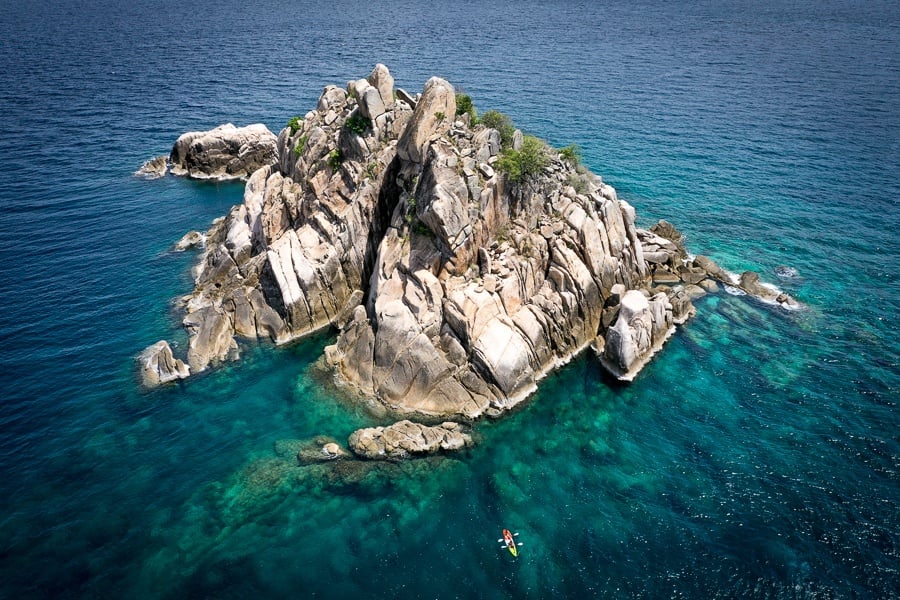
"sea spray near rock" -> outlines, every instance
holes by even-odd
[[[270,338],[280,344],[333,326],[340,329],[335,343],[324,351],[340,382],[397,413],[472,418],[506,411],[535,390],[538,380],[591,345],[608,371],[630,381],[680,324],[696,312],[690,298],[715,287],[709,279],[732,283],[731,276],[705,257],[689,258],[678,229],[663,220],[649,230],[636,229],[634,208],[617,197],[614,189],[541,141],[515,131],[504,144],[500,132],[456,113],[456,93],[448,81],[432,77],[418,97],[393,93],[393,79],[386,67],[377,65],[368,78],[325,88],[314,110],[293,119],[277,138],[277,159],[251,173],[242,202],[208,231],[205,251],[195,271],[195,291],[185,301],[185,324],[192,336],[188,357],[192,374],[240,355],[235,338]],[[745,273],[742,289],[767,298],[773,291]],[[256,156],[266,152],[249,148],[240,153]],[[187,140],[206,139],[205,134],[189,134]]]

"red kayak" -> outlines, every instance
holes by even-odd
[[[502,540],[506,547],[515,558],[518,554],[517,546],[512,533],[507,529],[503,529],[502,534],[504,536]]]

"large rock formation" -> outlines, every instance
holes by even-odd
[[[275,163],[277,156],[276,137],[265,125],[257,124],[239,128],[229,123],[209,131],[185,133],[178,138],[173,147],[169,156],[170,169],[173,174],[201,179],[230,179],[245,178],[258,169]],[[158,158],[156,163],[148,162],[141,169],[148,174],[152,173],[153,168],[159,169]]]
[[[468,115],[457,118],[454,90],[448,82],[432,77],[419,97],[393,92],[393,77],[379,64],[367,78],[325,88],[315,109],[282,130],[277,141],[277,162],[254,171],[247,183],[243,201],[208,231],[205,250],[195,272],[196,290],[183,301],[191,337],[189,360],[192,373],[238,355],[235,338],[269,337],[279,344],[332,326],[339,330],[336,342],[325,350],[339,382],[399,413],[473,418],[506,410],[535,390],[539,379],[592,344],[615,375],[628,379],[694,309],[683,284],[696,284],[714,275],[689,261],[679,233],[663,222],[648,231],[635,228],[635,211],[597,176],[578,170],[547,146],[542,170],[517,182],[508,181],[497,161],[502,149],[500,133],[483,125],[470,126]]]

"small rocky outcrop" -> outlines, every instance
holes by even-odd
[[[798,308],[800,303],[774,286],[760,282],[758,273],[748,271],[739,276],[723,269],[708,257],[701,255],[691,258],[684,245],[684,236],[670,223],[662,220],[648,230],[638,230],[638,235],[641,241],[644,259],[647,263],[654,283],[662,289],[670,289],[665,286],[683,286],[684,294],[689,298],[698,298],[709,292],[718,291],[718,282],[739,290],[762,301],[777,304],[789,309]],[[788,272],[786,267],[776,267],[776,274]],[[679,321],[677,315],[679,311],[676,305],[676,325]]]
[[[206,236],[202,233],[198,231],[190,231],[183,236],[174,246],[175,251],[182,252],[192,248],[201,247],[205,244]]]
[[[351,434],[348,443],[352,451],[360,457],[372,460],[396,459],[445,451],[457,450],[472,445],[472,437],[463,431],[461,424],[453,422],[445,422],[438,426],[429,426],[404,420],[386,427],[366,428],[358,430]]]
[[[176,141],[169,156],[170,169],[173,174],[199,179],[215,179],[220,180],[246,178],[258,169],[275,163],[277,159],[276,137],[265,125],[257,124],[239,128],[229,123],[209,131],[184,133]]]
[[[599,177],[578,169],[550,147],[542,146],[542,168],[517,181],[510,180],[498,162],[502,152],[526,147],[521,134],[505,149],[498,131],[456,115],[455,89],[444,79],[431,78],[417,97],[393,89],[393,76],[379,64],[367,77],[324,89],[314,110],[292,120],[277,137],[277,160],[254,171],[247,181],[243,202],[211,226],[195,275],[195,291],[183,300],[184,324],[192,335],[188,357],[192,374],[239,355],[236,338],[269,338],[280,344],[334,326],[338,339],[324,353],[339,383],[397,413],[445,418],[499,415],[532,393],[541,378],[591,345],[616,377],[630,380],[679,325],[695,313],[691,298],[732,279],[706,257],[690,258],[680,233],[664,220],[647,230],[635,227],[635,210]]]
[[[136,176],[143,177],[147,179],[154,179],[162,177],[166,175],[168,171],[168,162],[166,156],[158,156],[145,162],[135,173]]]
[[[153,387],[188,377],[190,373],[189,367],[181,360],[174,357],[170,346],[164,339],[145,349],[137,358],[139,364],[142,381],[146,387]]]
[[[636,290],[629,290],[622,297],[616,322],[607,332],[603,351],[600,357],[603,366],[620,380],[631,381],[640,369],[675,331],[672,306],[666,294],[662,292],[648,298],[644,292]]]

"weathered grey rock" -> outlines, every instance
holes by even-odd
[[[672,243],[675,248],[684,249],[684,235],[679,232],[675,226],[665,220],[661,220],[650,228],[650,232]],[[684,253],[682,252],[682,258],[684,257]]]
[[[163,155],[164,156],[158,156],[145,162],[135,173],[135,175],[149,179],[154,179],[165,176],[168,171],[168,166],[167,157]]]
[[[730,275],[709,258],[703,255],[699,255],[694,258],[694,266],[701,268],[712,278],[718,281],[729,285],[733,283]]]
[[[475,150],[475,160],[479,162],[484,163],[492,157],[498,155],[501,149],[501,138],[498,130],[487,128],[483,128],[473,135],[472,145]]]
[[[246,178],[258,169],[275,163],[277,159],[277,151],[276,136],[261,123],[239,128],[229,123],[204,132],[191,132],[183,134],[176,140],[169,157],[172,174],[200,179],[227,179]]]
[[[705,296],[707,294],[707,290],[702,287],[698,285],[693,284],[689,284],[684,287],[684,291],[689,297],[692,300]]]
[[[711,279],[704,279],[697,284],[697,285],[705,291],[709,293],[716,293],[720,291],[719,284],[715,281]]]
[[[621,380],[631,381],[640,369],[661,346],[674,330],[672,307],[665,293],[660,293],[649,299],[638,290],[629,290],[622,298],[617,320],[607,333],[601,363],[609,372]]]
[[[416,98],[401,88],[397,88],[397,99],[407,104],[411,109],[415,109],[417,104]]]
[[[334,85],[330,85],[325,87],[318,101],[316,110],[324,115],[330,110],[340,107],[346,100],[347,96],[346,91]]]
[[[180,360],[175,358],[167,341],[162,340],[146,348],[138,357],[143,385],[152,387],[185,378],[190,375],[190,368]]]
[[[358,430],[351,434],[348,443],[353,452],[363,458],[374,460],[394,459],[460,449],[472,444],[472,437],[463,431],[461,426],[454,422],[445,422],[438,426],[428,426],[406,420],[402,420],[387,427],[366,428]]]
[[[654,283],[658,285],[673,285],[678,283],[682,280],[680,276],[665,268],[659,268],[655,270],[654,269],[652,278]]]
[[[521,130],[515,128],[512,138],[512,149],[518,152],[522,148],[524,141],[524,136]]]
[[[377,89],[383,106],[387,109],[393,108],[394,100],[394,79],[386,66],[379,63],[373,69],[368,78],[368,82]]]
[[[361,94],[358,100],[360,112],[364,117],[374,120],[384,114],[386,110],[385,104],[384,104],[377,88],[369,85]]]
[[[445,80],[437,77],[432,77],[425,85],[422,96],[416,105],[410,123],[400,138],[397,148],[397,153],[401,159],[415,163],[423,162],[427,142],[434,135],[448,131],[456,111],[456,105],[454,88]]]
[[[217,363],[227,360],[235,360],[239,355],[238,345],[232,336],[233,328],[228,316],[222,309],[210,306],[189,315],[184,319],[184,324],[192,333],[188,355],[188,360],[193,373],[201,372],[211,363]]]

